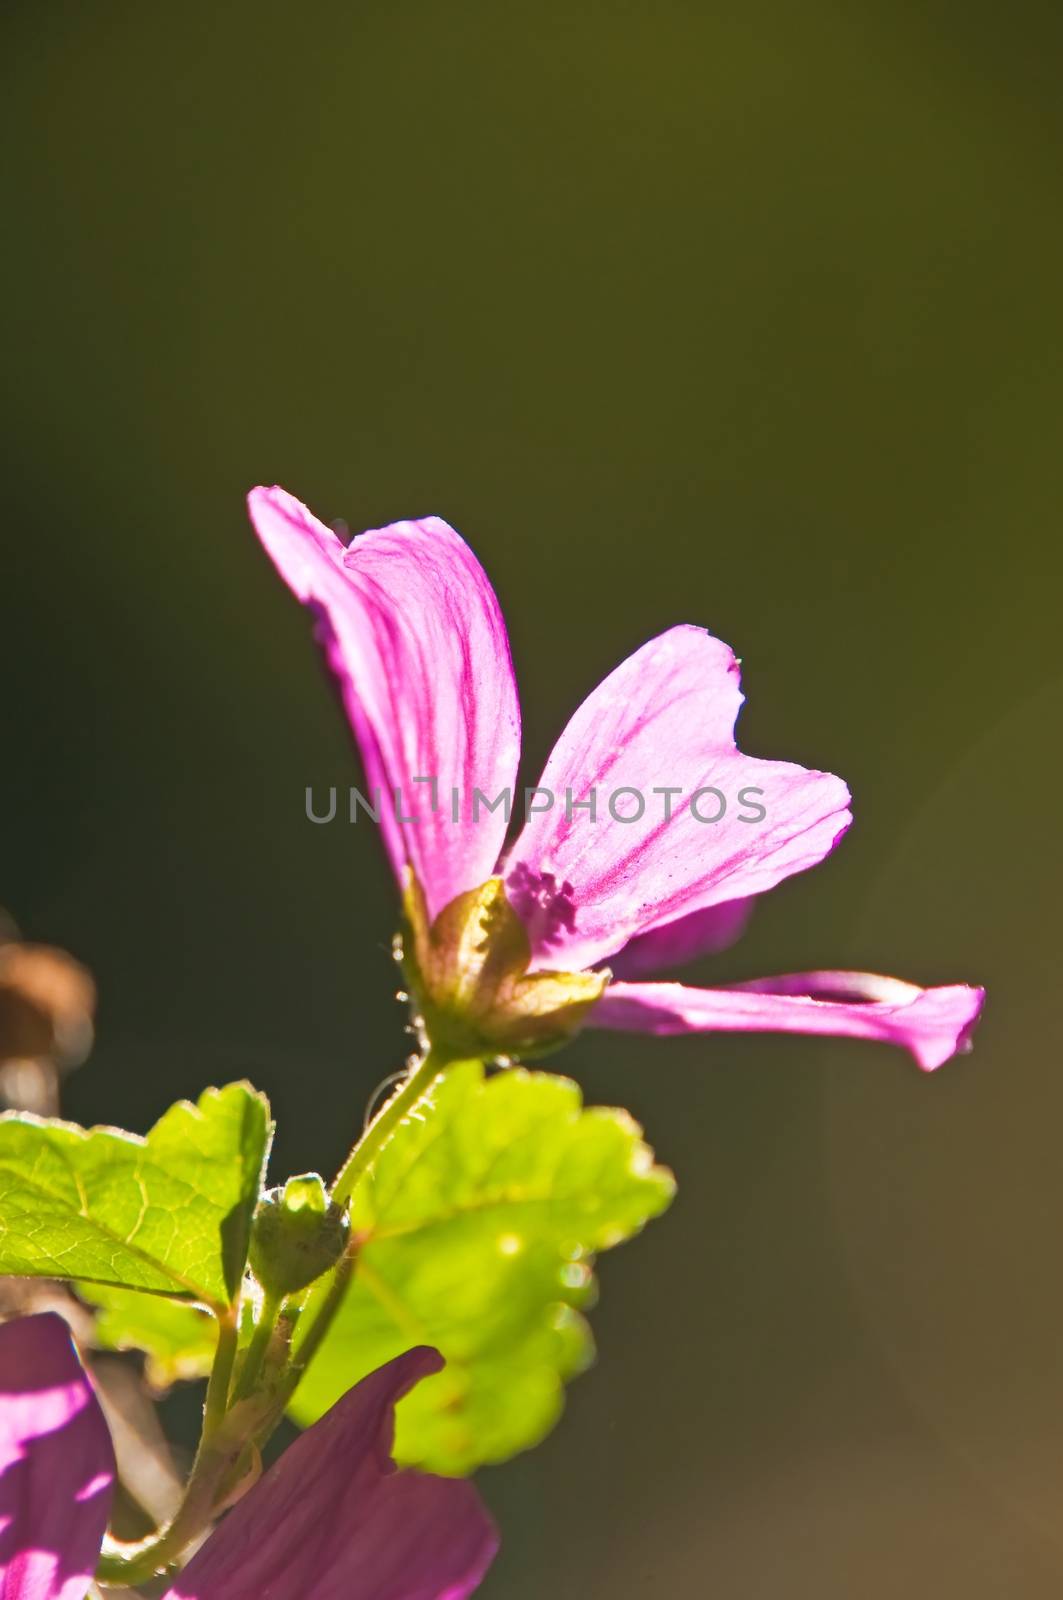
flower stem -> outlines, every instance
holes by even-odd
[[[203,1433],[182,1501],[169,1525],[144,1541],[126,1545],[114,1541],[99,1559],[96,1576],[102,1583],[129,1586],[142,1583],[174,1563],[188,1542],[210,1522],[216,1495],[245,1448],[243,1436],[226,1437],[225,1427],[231,1377],[238,1339],[239,1308],[236,1304],[219,1315],[218,1342],[205,1399]]]
[[[203,1438],[207,1439],[212,1435],[223,1418],[227,1409],[231,1376],[238,1343],[239,1310],[234,1305],[219,1318],[217,1349],[208,1382],[204,1408]]]
[[[219,1318],[218,1344],[207,1390],[202,1438],[181,1505],[169,1525],[154,1537],[135,1545],[113,1545],[100,1557],[96,1578],[106,1585],[136,1586],[173,1567],[187,1544],[209,1525],[227,1482],[249,1443],[262,1443],[273,1430],[302,1375],[325,1336],[343,1300],[354,1266],[358,1241],[354,1238],[330,1275],[325,1291],[280,1379],[257,1393],[268,1348],[285,1304],[280,1297],[266,1295],[234,1389],[231,1385],[239,1331],[239,1308],[232,1307]],[[403,1120],[428,1093],[445,1065],[429,1051],[412,1069],[394,1095],[382,1107],[348,1157],[332,1188],[332,1200],[346,1202]]]
[[[444,1063],[430,1051],[412,1068],[397,1090],[377,1113],[350,1154],[333,1185],[330,1198],[341,1204],[350,1198],[360,1180],[371,1167],[401,1122],[427,1094],[443,1070]],[[359,1241],[353,1233],[348,1247],[334,1269],[323,1297],[306,1318],[305,1330],[296,1338],[291,1367],[285,1377],[285,1398],[290,1397],[327,1333],[341,1305],[354,1270]]]
[[[325,1336],[342,1302],[352,1275],[357,1246],[353,1240],[334,1269],[325,1295],[317,1309],[309,1317],[306,1331],[294,1348],[290,1367],[284,1378],[285,1405],[290,1397]]]
[[[243,1432],[232,1431],[228,1438],[224,1420],[209,1442],[202,1441],[181,1503],[173,1519],[161,1533],[139,1544],[124,1546],[115,1544],[101,1555],[96,1572],[97,1579],[106,1585],[133,1586],[145,1582],[173,1566],[188,1543],[210,1523],[219,1492],[241,1456],[246,1442]]]
[[[267,1295],[263,1298],[258,1319],[244,1359],[237,1383],[234,1398],[238,1399],[245,1398],[253,1392],[280,1313],[282,1297]]]
[[[352,1151],[336,1179],[331,1192],[333,1201],[342,1202],[349,1198],[360,1180],[371,1166],[402,1120],[426,1094],[442,1071],[443,1063],[429,1050],[414,1067],[394,1095],[384,1104]]]

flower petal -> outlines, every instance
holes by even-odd
[[[591,1012],[586,1026],[663,1035],[703,1032],[763,1031],[843,1036],[889,1042],[907,1048],[923,1070],[932,1071],[958,1052],[968,1050],[972,1032],[982,1009],[984,989],[962,985],[925,988],[873,974],[822,971],[758,980],[730,989],[699,989],[675,983],[613,983]]]
[[[348,547],[294,498],[278,488],[256,488],[248,498],[251,521],[282,577],[300,600],[316,609],[321,647],[336,678],[362,754],[371,805],[380,790],[380,827],[397,877],[408,861],[422,883],[432,917],[459,893],[484,881],[495,867],[506,830],[505,807],[472,809],[477,788],[491,801],[514,783],[519,752],[519,709],[506,630],[498,603],[483,569],[461,537],[439,518],[402,522],[358,536]],[[454,821],[452,790],[459,793],[458,820]]]
[[[83,1600],[98,1560],[110,1510],[115,1472],[110,1436],[92,1386],[77,1357],[66,1322],[52,1312],[17,1319],[0,1326],[0,1594],[7,1600]]]
[[[721,952],[736,942],[744,932],[756,903],[753,897],[719,903],[694,912],[635,937],[609,963],[614,976],[625,979],[684,965],[702,956]]]
[[[652,640],[613,671],[576,711],[548,759],[540,786],[555,796],[553,807],[532,813],[506,862],[507,889],[532,938],[535,964],[576,968],[603,961],[633,938],[704,909],[755,895],[824,858],[849,825],[848,791],[839,778],[786,763],[760,760],[737,752],[732,729],[741,703],[738,664],[729,648],[698,627],[679,626]],[[615,793],[624,788],[638,792],[645,804],[639,820],[616,821],[617,813],[635,814],[639,800]],[[596,791],[597,821],[576,807]],[[670,820],[664,788],[674,789]]]
[[[470,1482],[395,1469],[390,1457],[396,1402],[416,1381],[442,1368],[442,1358],[432,1348],[416,1347],[367,1376],[292,1444],[228,1516],[175,1581],[165,1600],[337,1600],[462,1600],[477,1588],[497,1549],[497,1533]]]

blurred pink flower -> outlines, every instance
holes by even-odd
[[[740,934],[755,896],[826,857],[851,823],[848,788],[833,775],[745,755],[735,747],[734,726],[742,700],[737,661],[728,647],[697,626],[675,626],[646,644],[608,675],[575,712],[552,751],[518,838],[506,852],[507,810],[485,803],[513,790],[521,742],[517,692],[504,620],[486,574],[461,536],[438,518],[402,522],[361,535],[348,546],[281,488],[256,488],[249,497],[250,518],[283,579],[317,617],[318,636],[358,741],[369,786],[391,800],[379,809],[384,842],[400,884],[408,866],[421,884],[430,916],[497,872],[532,944],[531,971],[608,968],[612,979],[585,1019],[588,1026],[657,1033],[764,1030],[878,1039],[904,1046],[930,1071],[968,1044],[984,992],[961,984],[929,989],[869,974],[819,970],[718,989],[630,979],[723,948]],[[596,820],[591,809],[604,792],[634,797]]]
[[[83,1600],[97,1563],[110,1510],[115,1472],[110,1436],[96,1397],[75,1353],[67,1326],[54,1312],[17,1319],[0,1326],[0,1595],[9,1600]]]
[[[496,1552],[497,1535],[471,1483],[395,1469],[390,1457],[395,1403],[415,1382],[443,1365],[434,1349],[413,1348],[361,1381],[295,1442],[229,1514],[174,1582],[165,1600],[304,1600],[312,1593],[315,1600],[462,1600],[476,1589]],[[0,1594],[7,1600],[83,1600],[95,1569],[110,1509],[116,1470],[107,1425],[63,1321],[52,1312],[0,1325]]]

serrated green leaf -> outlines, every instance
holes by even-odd
[[[79,1294],[98,1310],[94,1331],[98,1347],[118,1351],[137,1350],[146,1353],[145,1375],[152,1388],[161,1392],[177,1381],[201,1378],[209,1375],[217,1343],[217,1322],[211,1314],[185,1302],[102,1285],[78,1284]]]
[[[171,1107],[144,1139],[110,1128],[82,1129],[76,1125],[19,1114],[0,1117],[0,1274],[84,1280],[198,1301],[218,1309],[230,1303],[238,1290],[246,1259],[251,1214],[259,1193],[271,1130],[266,1099],[249,1085],[240,1083],[205,1091],[196,1106],[184,1100]]]
[[[636,1124],[622,1111],[583,1108],[577,1085],[556,1075],[511,1069],[487,1079],[479,1062],[451,1068],[433,1091],[432,1101],[401,1125],[352,1199],[352,1233],[362,1240],[352,1287],[294,1399],[292,1413],[303,1424],[313,1421],[363,1375],[417,1342],[438,1346],[448,1362],[444,1371],[419,1385],[398,1407],[397,1459],[429,1470],[455,1474],[507,1457],[536,1443],[554,1424],[563,1405],[563,1382],[585,1367],[594,1350],[581,1312],[594,1298],[593,1254],[623,1241],[667,1207],[675,1187],[670,1173],[656,1166]]]

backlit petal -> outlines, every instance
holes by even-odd
[[[577,968],[604,961],[634,937],[710,907],[760,894],[787,876],[817,863],[830,851],[850,822],[848,790],[838,777],[789,764],[742,755],[734,744],[733,725],[742,700],[737,662],[729,648],[698,627],[679,626],[649,642],[612,672],[579,707],[555,746],[539,783],[555,796],[552,808],[530,816],[506,863],[506,880],[513,904],[528,926],[536,965]],[[616,795],[619,789],[633,790],[645,807],[638,820],[618,821],[615,813],[635,815],[640,800]],[[578,806],[596,791],[596,820]],[[674,789],[669,821],[664,788]]]
[[[110,1510],[115,1472],[110,1436],[92,1386],[77,1357],[66,1323],[52,1312],[17,1319],[0,1326],[0,1595],[5,1600],[83,1600],[98,1560]]]
[[[506,830],[505,806],[473,805],[475,788],[492,801],[514,783],[519,752],[519,711],[507,635],[497,599],[479,562],[459,535],[439,518],[402,522],[360,535],[348,547],[301,504],[278,487],[253,489],[248,502],[253,525],[280,573],[297,597],[316,612],[319,642],[337,682],[363,758],[370,804],[379,790],[381,830],[397,877],[408,860],[420,880],[433,917],[455,895],[484,881],[494,869]]]
[[[587,1026],[662,1035],[704,1032],[787,1032],[812,1035],[831,1035],[883,1041],[907,1048],[924,1071],[934,1070],[956,1053],[966,1050],[983,1005],[984,990],[959,984],[925,989],[898,980],[864,973],[813,972],[760,980],[730,989],[701,989],[674,983],[613,983],[589,1015]]]

